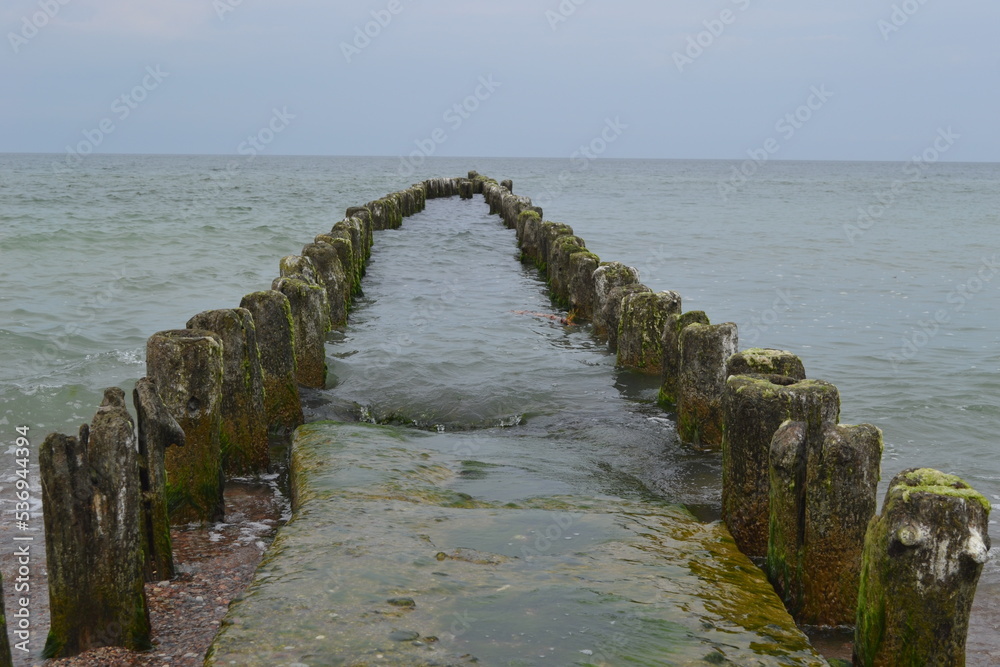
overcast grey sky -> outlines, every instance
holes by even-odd
[[[405,156],[415,151],[452,156],[569,157],[583,145],[605,146],[603,157],[745,159],[749,152],[767,150],[773,159],[908,160],[945,132],[960,136],[941,158],[958,161],[1000,161],[1000,47],[995,33],[1000,23],[1000,4],[994,0],[721,0],[683,2],[672,0],[358,0],[3,0],[0,12],[3,93],[0,97],[0,152],[237,153]]]

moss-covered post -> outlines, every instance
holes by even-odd
[[[622,307],[625,298],[631,294],[652,293],[650,288],[640,283],[634,283],[613,288],[609,291],[599,315],[600,328],[606,332],[608,348],[613,352],[618,351],[618,340]]]
[[[548,276],[548,269],[547,264],[551,251],[551,246],[559,237],[566,236],[574,236],[572,228],[568,225],[563,223],[556,223],[549,221],[544,221],[541,226],[538,242],[536,265],[545,276]]]
[[[347,322],[347,315],[349,308],[354,276],[349,279],[341,262],[341,257],[336,247],[327,243],[314,243],[303,246],[302,256],[311,260],[326,290],[330,310],[331,326],[341,326]]]
[[[600,264],[600,259],[596,254],[586,251],[570,254],[569,272],[568,301],[571,316],[579,320],[591,320],[593,317],[596,299],[594,280],[594,273]]]
[[[317,235],[314,241],[318,244],[328,244],[336,250],[340,263],[341,268],[345,275],[344,294],[343,298],[348,312],[355,294],[361,293],[361,283],[364,272],[364,261],[355,252],[349,231],[342,228],[325,234]]]
[[[150,624],[143,578],[144,553],[140,536],[140,484],[134,423],[126,407],[124,392],[118,388],[109,388],[90,426],[82,425],[78,438],[56,433],[48,435],[39,453],[50,605],[50,630],[43,653],[45,658],[68,657],[99,646],[122,646],[136,650],[151,649]]]
[[[501,187],[506,188],[509,192],[513,193],[513,187],[512,180],[508,179],[500,181]]]
[[[547,261],[547,275],[550,297],[561,306],[569,306],[570,259],[573,254],[586,252],[585,244],[582,238],[574,236],[561,236],[550,243]]]
[[[192,521],[210,522],[224,520],[223,473],[221,454],[221,413],[223,374],[223,348],[221,340],[215,333],[207,330],[184,329],[159,332],[149,338],[146,350],[147,375],[156,385],[158,394],[171,415],[184,430],[186,445],[182,448],[173,447],[167,450],[165,460],[167,477],[166,494],[171,521],[177,524]]]
[[[705,325],[695,323],[683,328],[680,337],[680,368],[678,380],[677,422],[678,434],[682,442],[706,446],[721,446],[723,421],[722,400],[726,382],[726,362],[738,349],[738,327],[732,323]]]
[[[287,296],[291,310],[294,333],[296,361],[296,376],[299,384],[306,387],[321,388],[325,386],[327,370],[325,347],[326,334],[330,327],[329,307],[325,288],[317,284],[307,282],[303,279],[280,277],[273,282],[272,289]]]
[[[770,484],[769,537],[766,568],[772,583],[789,611],[800,624],[834,626],[851,624],[855,617],[862,550],[867,526],[875,511],[882,450],[881,430],[869,424],[854,426],[827,424],[821,429],[805,422],[788,421],[773,436],[770,452]]]
[[[727,361],[727,375],[772,375],[788,377],[798,380],[806,379],[804,365],[799,357],[788,351],[765,348],[751,348],[737,353]]]
[[[238,308],[206,311],[193,316],[187,323],[187,328],[206,330],[216,333],[223,345],[223,368],[220,447],[225,475],[236,476],[266,472],[269,464],[268,424],[266,418],[263,373],[255,324],[251,313],[248,309]]]
[[[617,339],[617,366],[633,369],[642,373],[660,375],[662,371],[663,352],[662,345],[662,333],[667,317],[672,314],[681,314],[682,300],[679,293],[672,291],[664,291],[656,293],[646,292],[626,294],[622,300]]]
[[[175,575],[170,528],[170,520],[167,503],[165,459],[167,447],[185,445],[185,436],[182,428],[169,412],[157,393],[155,383],[147,377],[137,381],[133,393],[133,401],[137,411],[138,447],[142,499],[141,512],[141,537],[144,547],[144,576],[147,581],[160,581],[172,579]]]
[[[534,248],[537,244],[537,234],[542,221],[542,210],[540,207],[532,206],[521,211],[518,216],[515,227],[517,243],[522,252],[522,262],[525,254],[525,236],[528,232],[525,227],[531,226],[530,232],[532,235],[532,253],[536,252]]]
[[[459,194],[461,199],[466,200],[472,200],[474,193],[473,182],[467,179],[462,179],[459,184]]]
[[[0,572],[0,667],[12,667],[13,664],[8,636],[5,613],[3,590],[3,576]]]
[[[637,269],[625,265],[619,262],[604,262],[595,269],[593,277],[594,291],[593,324],[594,333],[600,336],[608,336],[610,327],[602,315],[606,303],[611,290],[615,288],[639,283],[639,273]],[[617,335],[617,323],[614,328],[615,338]]]
[[[726,382],[722,400],[723,423],[722,462],[722,517],[740,550],[752,558],[763,558],[767,555],[770,514],[770,478],[769,465],[773,436],[786,420],[805,421],[820,435],[825,425],[838,423],[840,411],[839,392],[834,385],[819,380],[803,380],[779,375],[730,375]]]
[[[661,385],[658,395],[658,402],[665,408],[674,407],[678,399],[678,387],[680,368],[680,337],[683,330],[691,324],[710,324],[709,317],[702,311],[689,311],[685,313],[674,313],[667,316],[664,323],[661,341],[663,355],[661,377]]]
[[[289,299],[280,292],[271,290],[251,293],[243,297],[240,307],[250,311],[256,326],[263,376],[266,419],[270,430],[289,431],[302,424],[304,420],[297,379],[294,333],[294,325]]]
[[[883,666],[964,665],[970,611],[979,577],[991,545],[987,534],[990,502],[956,476],[925,468],[905,470],[894,477],[889,486],[880,515],[873,518],[866,533],[857,609],[853,664],[864,667]]]

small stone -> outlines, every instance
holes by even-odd
[[[418,632],[405,630],[397,630],[390,633],[389,638],[394,641],[404,642],[417,640],[420,636]]]
[[[398,607],[413,608],[416,606],[415,602],[412,598],[404,597],[398,597],[394,598],[387,599],[388,604]]]

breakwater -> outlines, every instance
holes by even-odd
[[[573,265],[582,263],[576,257],[593,262],[593,258],[587,257],[584,251],[574,249],[582,246],[582,239],[560,240],[562,235],[556,235],[550,238],[543,238],[542,243],[551,245],[551,252],[547,252],[546,256],[551,258],[547,263],[553,268],[550,272],[550,283],[557,285],[560,293],[564,290],[568,295],[573,293],[572,285],[576,276],[577,287],[584,287],[583,293],[578,289],[575,296],[564,297],[574,303],[574,317],[580,317],[587,302],[586,292],[587,282],[579,280],[580,276],[585,276],[585,271],[573,272]],[[609,302],[616,305],[619,313],[611,315],[619,319],[619,325],[615,330],[621,340],[620,350],[626,351],[630,349],[641,353],[644,349],[648,351],[650,344],[645,341],[651,337],[647,334],[639,344],[629,342],[628,333],[633,325],[622,327],[620,321],[635,322],[635,329],[640,331],[639,323],[647,322],[651,319],[643,315],[650,306],[646,302],[653,302],[652,309],[660,308],[664,310],[679,306],[679,300],[669,296],[657,296],[656,298],[630,299],[627,303],[623,301],[616,303],[614,297]],[[712,337],[717,333],[710,330],[705,338],[704,348],[708,350],[721,350],[721,357],[729,350],[723,336],[721,343],[715,342],[719,339]],[[707,437],[699,436],[695,444],[704,447],[712,446]],[[707,382],[708,389],[701,389],[700,392],[707,395],[714,386]],[[642,327],[647,331],[656,329],[656,324]],[[696,433],[708,433],[708,426]],[[502,211],[504,202],[500,201],[498,206]],[[655,353],[644,358],[656,357]],[[699,358],[709,358],[702,354]],[[703,365],[710,366],[707,360]],[[711,415],[711,410],[705,413]],[[691,412],[698,414],[697,410]],[[227,347],[224,343],[223,350]],[[662,302],[662,306],[656,305]]]

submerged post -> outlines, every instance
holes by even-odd
[[[881,515],[873,518],[866,533],[857,610],[853,664],[865,667],[884,665],[964,665],[970,611],[979,577],[990,547],[988,530],[989,501],[956,476],[925,468],[903,470],[890,482]]]
[[[139,464],[142,499],[141,512],[141,532],[144,545],[144,574],[146,581],[160,581],[172,579],[175,573],[172,552],[169,515],[166,494],[166,480],[165,461],[166,449],[171,446],[185,446],[185,436],[182,428],[171,415],[159,396],[154,382],[148,378],[142,378],[137,382],[133,391],[133,401],[137,412]]]
[[[869,424],[850,426],[831,424],[820,425],[788,421],[774,434],[770,450],[770,525],[767,560],[769,578],[791,614],[799,623],[820,626],[848,625],[854,621],[857,603],[862,550],[867,526],[876,509],[876,494],[882,450],[882,435],[879,429]]]
[[[289,431],[304,423],[304,419],[296,376],[296,363],[292,312],[288,298],[280,292],[271,290],[251,293],[243,297],[240,306],[250,312],[256,325],[263,375],[266,420],[269,428]]]
[[[683,328],[680,337],[680,369],[678,378],[677,425],[679,438],[684,442],[698,445],[721,446],[723,419],[721,403],[726,381],[726,360],[736,352],[738,345],[738,332],[735,324],[704,325],[695,323]]]
[[[166,494],[171,520],[176,523],[191,521],[221,521],[224,517],[223,474],[220,446],[223,369],[223,346],[218,336],[212,331],[186,329],[158,332],[147,341],[147,375],[155,383],[160,397],[172,417],[178,422],[185,434],[185,446],[170,448],[166,454],[167,485]]]
[[[149,616],[144,589],[143,550],[140,535],[140,511],[139,470],[133,420],[127,410],[123,391],[117,387],[104,390],[104,399],[90,426],[81,426],[78,438],[56,433],[48,435],[39,452],[50,604],[50,629],[43,653],[45,658],[66,657],[100,646],[122,646],[139,651],[151,648]]]
[[[770,514],[770,496],[769,465],[773,437],[786,420],[806,422],[814,432],[821,433],[826,424],[835,424],[839,421],[840,407],[839,392],[833,384],[817,380],[799,380],[793,377],[769,375],[733,375],[727,378],[722,400],[723,425],[722,458],[722,517],[740,550],[750,557],[761,558],[767,555]]]
[[[239,308],[206,311],[193,316],[187,323],[187,328],[213,331],[223,343],[223,366],[220,446],[224,470],[227,475],[237,476],[267,471],[269,464],[268,426],[266,419],[263,374],[255,324],[250,310]]]

